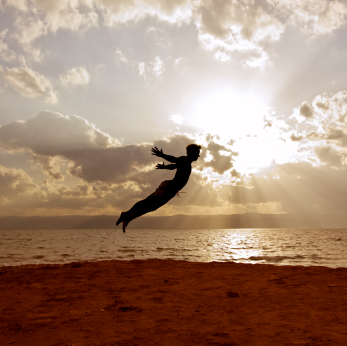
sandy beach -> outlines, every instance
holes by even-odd
[[[347,268],[306,267],[259,265],[228,263],[200,263],[166,260],[135,260],[131,261],[111,261],[72,263],[61,265],[33,265],[0,268],[1,313],[0,326],[0,345],[183,345],[347,345]]]

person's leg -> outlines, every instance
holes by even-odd
[[[157,209],[161,206],[167,202],[163,201],[161,200],[163,199],[150,196],[145,199],[138,202],[128,211],[124,213],[124,219],[126,219],[128,223],[134,219],[143,215],[149,212],[153,211]]]
[[[116,224],[118,226],[119,223],[125,221],[126,223],[127,224],[134,219],[151,211],[152,211],[152,201],[151,201],[148,196],[147,198],[138,202],[129,210],[125,212],[122,212]]]
[[[128,218],[129,218],[129,216],[135,212],[137,212],[141,210],[145,210],[146,204],[147,204],[146,201],[148,197],[145,199],[140,201],[136,203],[135,204],[132,208],[125,212],[122,212],[121,215],[118,220],[116,224],[118,227],[118,225],[125,217]]]
[[[166,197],[166,198],[155,196],[150,195],[145,199],[138,202],[128,211],[121,214],[121,216],[117,222],[117,224],[121,222],[123,222],[123,232],[125,232],[125,229],[129,223],[130,222],[136,218],[137,218],[149,212],[154,211],[169,201],[172,197]]]

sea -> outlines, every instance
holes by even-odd
[[[0,229],[0,266],[13,266],[33,264],[43,264],[66,263],[80,261],[96,261],[109,260],[160,259],[181,260],[197,262],[213,262],[211,261],[260,264],[314,266],[324,266],[333,268],[347,267],[347,229],[190,229],[154,230],[129,229],[125,234],[119,229],[114,230],[110,229]]]

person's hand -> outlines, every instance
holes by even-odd
[[[165,165],[163,161],[163,164],[158,164],[156,165],[156,169],[165,169]]]
[[[159,156],[157,157],[161,157],[163,156],[163,152],[162,149],[160,150],[156,147],[151,149],[152,153],[152,155]]]

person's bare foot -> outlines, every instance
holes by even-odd
[[[117,222],[116,221],[116,226],[118,226],[121,221],[122,223],[124,216],[124,214],[126,213],[122,212],[121,213],[121,214]]]
[[[128,224],[128,221],[123,220],[123,224],[122,229],[123,229],[123,233],[125,233],[125,230]]]

